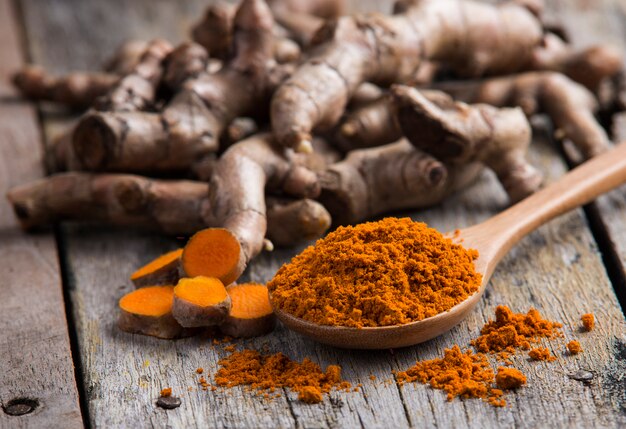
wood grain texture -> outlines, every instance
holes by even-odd
[[[9,74],[23,63],[18,34],[17,18],[9,0],[0,0],[0,275],[0,404],[5,411],[0,410],[0,427],[14,428],[29,427],[83,427],[75,381],[61,286],[61,279],[54,239],[51,234],[27,235],[20,231],[9,203],[3,196],[10,187],[42,176],[42,145],[35,111],[31,105],[17,101],[9,83]],[[6,410],[11,401],[20,398],[36,400],[39,404],[32,413],[20,416],[8,415]]]
[[[626,424],[623,376],[625,369],[625,322],[581,211],[576,211],[541,228],[521,242],[497,269],[482,302],[469,318],[449,333],[419,346],[389,351],[348,351],[322,346],[279,327],[272,335],[235,343],[238,348],[248,347],[286,354],[297,360],[308,356],[322,365],[341,364],[346,380],[364,385],[358,392],[332,394],[319,406],[299,403],[290,391],[272,401],[263,400],[240,388],[216,392],[197,390],[195,368],[203,367],[208,378],[216,369],[218,359],[226,355],[222,346],[213,345],[209,338],[192,338],[172,342],[122,333],[115,327],[117,299],[132,288],[127,276],[139,265],[181,243],[171,239],[125,230],[69,225],[64,228],[63,258],[68,270],[82,362],[85,369],[89,417],[93,427],[343,427],[387,428],[392,427],[617,427]],[[560,360],[551,364],[530,362],[521,354],[515,364],[529,376],[528,386],[507,397],[511,406],[498,410],[476,400],[446,402],[445,395],[420,384],[400,387],[383,381],[392,379],[392,370],[404,370],[417,360],[436,357],[453,344],[467,345],[499,304],[507,304],[519,312],[534,306],[549,318],[564,322],[566,339],[579,339],[585,352],[575,357],[565,355],[565,339],[546,343]],[[115,43],[130,34],[147,38],[153,29],[182,38],[182,15],[202,3],[185,4],[185,10],[165,6],[166,15],[150,2],[132,2],[122,11],[120,3],[110,2],[106,7],[90,2],[56,1],[53,6],[29,0],[24,3],[29,24],[29,36],[35,60],[54,69],[87,68],[102,60],[98,53],[112,52]],[[473,188],[447,201],[442,207],[407,215],[445,231],[482,221],[505,207],[505,195],[492,174],[486,174]],[[262,254],[248,269],[244,279],[267,281],[278,267],[301,249],[291,249]],[[544,133],[538,137],[531,156],[551,180],[557,179],[566,169]],[[164,411],[154,404],[162,387],[172,387],[183,403],[179,409]],[[598,321],[597,330],[583,334],[578,331],[580,314],[594,311]],[[581,369],[591,370],[595,378],[587,385],[569,378],[566,374]],[[71,25],[89,29],[90,37],[76,37]],[[113,19],[123,15],[135,16],[131,29],[125,23],[127,18]],[[67,25],[66,29],[51,42],[51,35]],[[96,39],[100,45],[96,52],[88,46]],[[150,15],[142,16],[134,10],[151,10]]]
[[[551,16],[560,18],[567,30],[571,35],[572,43],[577,46],[584,47],[593,44],[610,44],[617,47],[626,53],[626,2],[622,0],[603,0],[592,4],[585,1],[562,1],[548,2],[548,12]],[[600,235],[604,238],[602,243],[607,249],[602,249],[613,270],[613,284],[624,305],[626,297],[626,186],[625,186],[598,199],[591,209],[592,214]],[[622,113],[615,116],[613,120],[612,138],[615,143],[626,141],[626,114]],[[579,28],[586,28],[580,32]]]

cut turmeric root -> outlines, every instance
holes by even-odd
[[[174,286],[153,286],[135,290],[122,297],[119,302],[120,312],[118,323],[120,329],[127,332],[152,336],[165,339],[173,339],[193,335],[196,331],[183,328],[174,318],[171,311],[173,303],[174,291]]]
[[[184,278],[180,280],[174,290],[172,313],[175,319],[184,327],[197,327],[218,325],[222,322],[229,312],[231,305],[231,299],[225,288],[223,283],[217,278],[200,276],[192,278]]]
[[[231,309],[226,319],[219,327],[222,332],[226,335],[234,337],[251,337],[263,335],[272,331],[275,325],[275,317],[269,299],[269,292],[265,285],[254,283],[243,283],[245,284],[231,285],[226,289],[231,299]]]
[[[225,285],[233,283],[243,270],[242,263],[245,268],[246,261],[242,260],[241,247],[237,238],[230,230],[222,228],[208,228],[198,232],[191,237],[185,247],[182,255],[181,266],[186,276],[191,277],[201,276],[218,278]]]
[[[180,278],[179,267],[183,249],[180,248],[161,255],[140,268],[131,275],[130,279],[136,287],[144,287],[150,285],[167,285],[176,284]]]

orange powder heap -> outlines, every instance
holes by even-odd
[[[245,350],[243,351],[235,352],[226,358],[219,361],[220,367],[215,376],[215,383],[219,386],[231,388],[235,386],[244,385],[261,392],[268,392],[272,393],[277,389],[287,387],[298,393],[298,399],[304,402],[311,403],[321,402],[324,393],[329,392],[332,388],[349,389],[351,384],[341,380],[341,368],[336,365],[329,365],[325,372],[315,363],[308,359],[298,362],[293,361],[281,353],[270,355],[263,355],[253,350]]]
[[[408,218],[386,218],[379,221],[338,228],[294,258],[290,263],[282,266],[268,286],[275,306],[297,317],[322,325],[365,327],[397,325],[421,320],[448,310],[477,291],[483,276],[475,272],[473,262],[478,256],[478,251],[465,249],[423,223],[415,222]]]
[[[556,360],[556,357],[552,355],[548,349],[544,347],[538,347],[530,350],[528,354],[530,358],[536,361],[546,361],[550,362]]]
[[[595,319],[593,314],[589,313],[581,316],[581,320],[583,325],[584,330],[588,332],[592,330],[594,330],[593,329],[595,325]]]
[[[578,354],[582,352],[582,348],[579,342],[575,340],[571,340],[566,346],[570,354],[574,355]]]
[[[506,390],[515,389],[520,387],[525,384],[527,380],[523,373],[516,369],[515,368],[499,367],[496,377],[496,382],[497,386],[501,388]]]
[[[494,380],[494,373],[485,355],[481,353],[474,353],[470,350],[462,352],[459,346],[455,345],[452,349],[446,349],[443,358],[418,362],[412,367],[405,371],[396,373],[397,383],[417,382],[426,383],[436,389],[447,391],[447,399],[451,400],[458,396],[468,398],[481,398],[495,406],[503,406],[507,403],[501,398],[503,391],[492,387]]]
[[[496,320],[491,320],[481,328],[481,336],[471,342],[478,352],[491,353],[503,352],[514,353],[517,348],[528,350],[531,342],[536,342],[541,338],[552,338],[563,335],[559,330],[562,324],[545,320],[537,310],[531,308],[526,314],[520,313],[513,313],[509,307],[500,305],[496,309]]]

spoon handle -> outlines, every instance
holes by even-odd
[[[499,237],[498,242],[493,244],[497,254],[493,256],[497,262],[505,254],[523,237],[548,221],[575,208],[590,202],[599,196],[621,185],[626,183],[626,142],[622,142],[607,152],[584,163],[575,168],[560,179],[489,220],[482,225],[491,232],[492,237]]]

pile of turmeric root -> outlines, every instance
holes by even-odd
[[[397,0],[392,14],[375,13],[346,15],[343,0],[243,0],[237,5],[215,2],[191,31],[191,40],[175,46],[164,40],[126,42],[101,71],[52,76],[34,65],[15,73],[14,83],[26,98],[60,104],[83,112],[76,123],[46,148],[50,176],[12,189],[7,195],[24,229],[31,230],[63,220],[87,220],[154,229],[173,235],[193,236],[184,249],[162,257],[132,275],[138,289],[122,300],[122,328],[172,339],[201,326],[220,325],[228,335],[256,335],[272,328],[264,297],[240,298],[258,285],[233,285],[249,263],[259,252],[319,237],[332,225],[355,223],[389,211],[428,207],[471,185],[486,167],[494,172],[512,202],[522,199],[541,187],[542,176],[525,157],[533,136],[528,118],[536,114],[547,114],[561,138],[572,142],[583,160],[608,150],[610,140],[596,118],[598,88],[621,71],[622,53],[606,45],[577,50],[543,21],[541,0],[514,0],[494,5],[472,0]],[[254,302],[259,314],[233,317]],[[142,311],[145,300],[152,300],[153,312]]]

